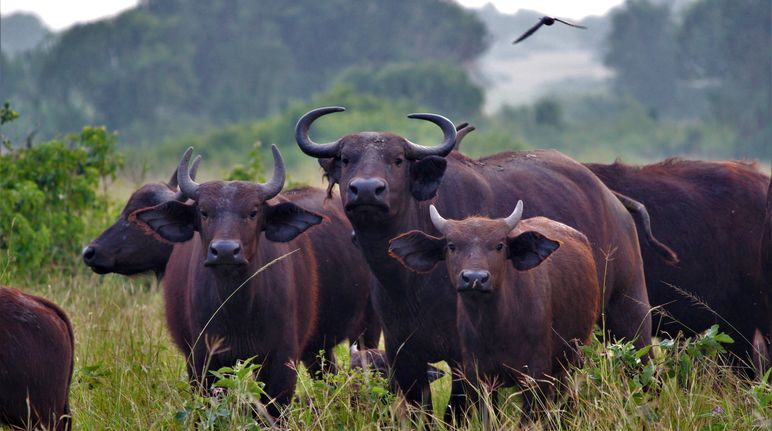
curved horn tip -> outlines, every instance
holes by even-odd
[[[201,155],[197,155],[193,160],[190,169],[190,175],[191,179],[195,180],[196,178],[198,169],[200,164],[202,160],[202,156]]]
[[[514,229],[519,222],[522,217],[523,209],[523,200],[518,200],[515,208],[509,216],[504,219],[506,223],[510,229]]]
[[[266,195],[265,199],[267,200],[272,198],[279,194],[283,188],[286,179],[284,162],[281,154],[278,148],[275,144],[271,144],[271,148],[274,161],[274,170],[272,178],[266,183],[259,186],[265,191]]]
[[[435,206],[432,204],[429,208],[431,221],[434,226],[439,232],[444,234],[444,230],[446,226],[447,220],[441,216]]]

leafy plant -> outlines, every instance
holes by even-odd
[[[122,166],[123,159],[116,149],[116,135],[108,133],[104,127],[85,127],[80,134],[67,135],[63,140],[55,140],[30,147],[10,148],[7,153],[0,155],[0,268],[5,268],[4,277],[10,277],[16,274],[25,274],[33,277],[45,274],[34,270],[44,263],[60,264],[75,258],[83,241],[102,223],[94,223],[104,219],[109,212],[106,194],[97,195],[100,179],[114,178],[117,170]]]

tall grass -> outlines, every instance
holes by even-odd
[[[84,270],[64,275],[50,274],[47,282],[16,287],[53,299],[67,311],[73,323],[76,340],[75,372],[70,396],[76,429],[93,430],[224,429],[244,430],[269,429],[271,425],[255,406],[263,387],[252,382],[251,375],[260,365],[245,363],[219,371],[218,380],[229,390],[207,398],[189,389],[183,355],[175,349],[165,329],[161,292],[152,277],[128,278],[113,275],[95,276]],[[723,339],[719,331],[697,339],[666,341],[653,348],[653,360],[643,364],[631,343],[603,344],[600,335],[585,349],[583,367],[570,370],[569,377],[559,385],[559,397],[542,397],[539,402],[541,412],[532,429],[585,430],[655,429],[714,430],[772,429],[772,388],[769,375],[751,381],[733,370],[716,354]],[[296,430],[384,430],[417,428],[429,420],[437,430],[482,429],[484,424],[476,406],[471,406],[470,414],[453,424],[442,423],[442,411],[450,392],[450,373],[432,384],[435,415],[413,411],[388,391],[388,382],[380,376],[347,368],[348,350],[340,345],[335,351],[342,372],[313,381],[300,366],[296,397],[275,427]],[[517,429],[521,417],[519,389],[501,389],[496,410],[487,407],[490,427],[494,429]],[[483,393],[484,405],[490,407],[494,402]]]

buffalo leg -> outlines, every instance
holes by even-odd
[[[407,402],[414,406],[420,407],[431,413],[432,407],[431,392],[426,371],[427,365],[426,361],[408,360],[402,355],[397,362],[393,362],[392,370],[393,374],[392,381],[392,386],[394,386],[394,381],[404,395]]]
[[[464,378],[458,374],[454,369],[452,372],[452,381],[450,397],[448,403],[448,407],[445,412],[444,417],[445,422],[452,423],[452,419],[460,420],[464,415],[468,402],[468,394],[471,394],[475,390],[470,385],[464,382]]]
[[[267,396],[265,400],[269,414],[275,418],[279,416],[283,407],[289,404],[294,393],[296,384],[297,374],[289,365],[292,356],[284,354],[277,354],[267,361],[264,367],[259,373],[259,377],[265,384],[265,392]]]
[[[316,379],[321,378],[324,373],[337,373],[337,368],[333,351],[332,353],[333,346],[329,346],[324,351],[322,358],[318,357],[321,355],[308,355],[302,360],[312,378]]]
[[[617,288],[610,300],[605,311],[607,330],[617,338],[623,338],[627,341],[632,341],[637,350],[651,344],[652,322],[647,292],[641,274],[641,280],[624,288]]]

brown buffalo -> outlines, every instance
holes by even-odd
[[[757,327],[768,341],[772,327],[772,285],[763,282],[762,258],[756,258],[762,245],[764,216],[770,179],[752,164],[734,161],[716,162],[669,159],[659,163],[643,166],[632,166],[621,163],[587,165],[608,187],[641,202],[651,214],[654,234],[677,253],[680,261],[677,265],[666,264],[659,258],[648,241],[642,240],[641,245],[650,303],[663,311],[654,327],[656,334],[673,336],[680,330],[689,335],[700,332],[717,323],[736,340],[728,349],[745,361],[752,357],[754,333]]]
[[[269,411],[275,415],[293,396],[297,375],[292,365],[311,352],[319,352],[308,343],[314,338],[318,314],[318,296],[317,259],[307,235],[301,235],[306,229],[321,222],[323,218],[290,202],[272,204],[267,202],[278,195],[284,184],[284,165],[278,149],[273,145],[274,175],[265,185],[238,181],[214,181],[198,184],[188,176],[188,165],[192,148],[187,150],[178,167],[178,180],[181,191],[193,202],[188,204],[173,200],[132,213],[130,220],[139,222],[168,242],[186,242],[199,233],[190,254],[186,289],[182,293],[182,314],[188,318],[188,332],[193,338],[187,359],[192,381],[210,387],[213,378],[206,370],[234,364],[236,360],[256,357],[256,362],[262,364],[258,378],[264,382],[266,394],[274,403],[269,404]],[[272,265],[260,273],[259,268],[277,259]]]
[[[642,264],[634,221],[613,194],[584,166],[555,151],[510,152],[473,160],[453,150],[457,131],[449,120],[435,114],[412,114],[410,118],[425,119],[440,126],[445,136],[442,144],[435,147],[420,146],[392,133],[370,132],[354,133],[327,144],[315,144],[308,136],[309,127],[319,116],[344,110],[335,107],[314,109],[302,117],[296,127],[296,142],[306,154],[318,158],[329,181],[340,184],[342,203],[353,226],[362,252],[378,282],[373,284],[372,301],[384,327],[387,354],[394,371],[394,379],[410,401],[430,408],[430,392],[425,373],[426,363],[447,360],[453,368],[460,365],[461,352],[456,325],[456,297],[443,264],[428,274],[413,273],[388,256],[388,240],[408,230],[422,230],[431,234],[436,232],[428,222],[428,204],[433,202],[450,217],[460,218],[486,211],[490,217],[502,217],[510,213],[515,195],[531,202],[527,211],[562,222],[585,233],[589,239],[598,268],[597,278],[605,282],[605,323],[615,336],[634,341],[640,347],[650,343],[650,315]],[[464,406],[463,384],[457,380],[453,383],[450,402],[453,412]]]
[[[504,219],[473,217],[461,221],[445,220],[432,205],[430,211],[432,223],[442,237],[436,237],[415,229],[390,241],[389,253],[409,269],[419,272],[429,272],[441,261],[446,261],[448,276],[457,294],[457,324],[461,342],[465,375],[473,385],[493,388],[514,385],[529,378],[537,383],[541,393],[548,393],[551,386],[548,378],[560,375],[569,363],[576,363],[578,358],[577,345],[587,343],[598,315],[601,295],[593,253],[587,238],[579,232],[563,224],[541,217],[521,221],[523,203],[519,201],[512,214]],[[534,393],[527,390],[524,394],[524,420],[530,415]]]
[[[302,207],[318,213],[330,221],[309,232],[315,255],[319,257],[317,272],[320,280],[320,314],[325,317],[320,319],[317,334],[325,339],[321,342],[324,347],[327,365],[333,365],[332,346],[345,339],[355,340],[361,337],[365,347],[376,347],[380,336],[380,324],[369,303],[369,271],[357,248],[345,237],[352,229],[335,197],[328,201],[323,190],[307,187],[284,191],[280,196]],[[195,237],[190,241],[179,244],[172,243],[152,234],[128,220],[129,215],[138,210],[158,205],[171,200],[183,201],[187,200],[178,190],[176,169],[169,182],[146,184],[133,193],[116,222],[83,250],[83,261],[99,274],[112,272],[128,275],[152,271],[160,278],[166,272],[166,278],[163,282],[167,325],[173,340],[182,352],[186,352],[193,341],[187,330],[183,299],[187,283],[187,268]],[[189,173],[193,180],[201,159],[199,155],[193,162]],[[175,256],[170,260],[173,247]],[[311,367],[312,374],[318,367]]]
[[[673,265],[678,263],[678,258],[676,253],[666,245],[658,240],[652,233],[651,226],[650,216],[645,206],[639,202],[614,190],[610,187],[611,191],[630,213],[636,222],[639,232],[639,241],[648,245],[654,253],[658,254],[667,264]],[[466,122],[457,126],[457,133],[456,142],[454,146],[454,151],[460,151],[461,144],[465,135],[477,129],[472,125]]]
[[[176,169],[169,181],[145,184],[133,193],[119,215],[118,220],[82,250],[82,259],[95,272],[99,274],[113,273],[132,275],[150,271],[155,273],[158,279],[162,278],[174,244],[149,234],[128,220],[129,215],[140,209],[154,206],[173,200],[185,202],[187,198],[178,190]],[[194,180],[201,159],[200,155],[193,162],[189,173]]]
[[[351,369],[370,370],[388,377],[391,373],[391,368],[389,365],[385,351],[378,349],[369,349],[359,350],[356,344],[352,344],[350,350],[350,365]],[[429,363],[427,370],[427,379],[430,383],[444,376],[445,372]]]
[[[43,298],[22,293],[18,290],[0,286],[0,425],[5,424],[14,428],[33,429],[44,428],[60,430],[71,430],[71,421],[68,397],[73,368],[74,339],[71,324],[65,313],[58,306]]]

